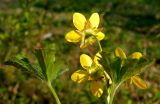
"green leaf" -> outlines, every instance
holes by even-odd
[[[7,65],[11,65],[20,69],[25,72],[27,72],[35,75],[39,78],[43,80],[45,80],[45,76],[43,75],[40,67],[36,65],[32,65],[27,58],[22,55],[18,55],[14,57],[13,57],[4,63]]]
[[[61,75],[65,72],[69,70],[68,69],[64,69],[64,62],[62,61],[56,61],[54,64],[54,69],[51,70],[52,74],[50,72],[51,76],[51,81],[52,81],[57,78],[57,77]]]
[[[62,73],[63,69],[62,71],[63,67],[62,69],[63,66],[63,63],[58,60],[55,59],[55,50],[51,48],[52,49],[39,49],[35,50],[35,54],[38,60],[40,66],[43,73],[47,78],[47,80],[52,81],[59,75],[61,74],[59,73]]]
[[[55,74],[54,69],[55,71],[55,52],[51,50],[49,50],[45,52],[45,57],[46,59],[45,60],[47,68],[47,76],[50,81],[54,80],[53,79],[53,75]]]
[[[154,101],[160,99],[160,91],[157,92],[156,91],[153,97],[152,96],[152,101]]]
[[[46,72],[48,80],[52,81],[53,79],[54,73],[55,75],[54,69],[55,71],[55,51],[51,49],[45,49],[42,51],[45,63],[46,67]]]
[[[120,59],[122,58],[115,57],[114,60],[112,58],[111,62],[112,60],[110,67],[111,65],[112,71],[113,69],[114,74],[113,78],[114,82],[118,82],[118,81],[120,77],[121,66],[123,61],[123,60]]]
[[[124,65],[121,70],[120,75],[121,73],[121,78],[120,79],[124,81],[125,80],[126,80],[135,75],[139,74],[145,70],[146,68],[147,67],[151,65],[151,61],[146,59],[142,58],[138,60],[136,59],[132,59],[129,58],[125,61]]]
[[[102,58],[101,62],[103,66],[107,73],[111,76],[112,80],[114,80],[114,82],[117,82],[118,78],[119,79],[121,67],[122,61],[120,58],[116,57],[115,56],[113,53],[109,53],[103,52],[102,54]]]
[[[135,75],[139,74],[144,71],[144,69],[152,64],[151,61],[143,58],[138,59],[140,60],[128,58],[123,60],[119,59],[121,58],[114,57],[116,56],[112,53],[108,52],[102,52],[102,60],[100,60],[100,62],[103,66],[106,71],[111,77],[111,80],[112,78],[113,82],[118,83],[122,81],[126,80]]]
[[[36,49],[35,51],[35,55],[38,60],[39,65],[44,76],[45,76],[46,80],[48,80],[46,72],[46,69],[47,71],[46,66],[45,59],[43,54],[42,49]]]
[[[112,79],[113,79],[114,73],[112,70],[112,68],[110,66],[111,62],[110,61],[110,57],[108,57],[112,54],[111,53],[103,52],[100,54],[102,55],[102,59],[99,61],[106,71],[111,78]]]
[[[12,65],[18,68],[19,68],[23,69],[21,70],[27,72],[34,74],[40,78],[46,81],[52,81],[58,77],[56,76],[58,76],[65,72],[67,70],[63,70],[63,65],[64,65],[63,61],[56,60],[55,62],[55,50],[51,48],[52,49],[36,49],[34,54],[35,54],[36,57],[38,61],[38,64],[36,65],[31,64],[28,59],[21,55],[18,55],[12,58],[5,63],[5,64],[10,65]]]

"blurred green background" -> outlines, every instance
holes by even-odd
[[[75,12],[83,13],[87,18],[94,12],[99,12],[101,19],[100,27],[102,27],[106,37],[101,43],[103,47],[108,50],[113,49],[118,46],[124,49],[127,54],[137,51],[143,52],[145,56],[153,60],[154,64],[147,68],[145,72],[140,75],[148,83],[148,89],[144,90],[140,90],[132,85],[127,87],[124,83],[120,88],[115,97],[115,104],[160,104],[160,5],[160,1],[158,0],[109,0],[0,0],[0,104],[56,104],[47,86],[43,82],[32,75],[20,71],[13,67],[6,66],[2,63],[7,60],[12,56],[21,53],[27,56],[34,64],[35,58],[32,53],[35,48],[44,48],[50,45],[54,45],[56,49],[56,54],[58,60],[64,60],[64,71],[53,83],[63,104],[103,104],[103,97],[99,99],[96,98],[91,95],[88,84],[77,84],[70,80],[70,76],[79,66],[79,55],[83,52],[95,52],[97,47],[91,48],[84,50],[80,50],[78,45],[66,42],[64,37],[67,32],[74,28],[72,21],[72,14]]]

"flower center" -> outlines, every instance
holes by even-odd
[[[83,32],[87,35],[85,36],[91,36],[95,34],[95,31],[94,30],[90,28],[91,29],[87,29]]]

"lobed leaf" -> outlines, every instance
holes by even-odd
[[[102,52],[102,60],[100,60],[101,63],[106,71],[111,77],[111,80],[112,78],[113,82],[118,83],[122,81],[124,81],[130,78],[135,75],[139,74],[145,70],[147,66],[148,67],[151,63],[151,60],[146,60],[148,59],[142,58],[138,59],[128,58],[124,60],[120,59],[122,58],[117,57],[112,53]]]
[[[56,62],[55,59],[55,50],[53,49],[37,49],[36,51],[35,49],[35,54],[37,58],[42,71],[44,75],[47,79],[47,80],[52,81],[58,76],[60,75],[61,72],[62,74],[63,69],[62,71],[63,67],[62,69],[63,65],[63,63],[57,60]]]
[[[7,65],[11,65],[20,69],[25,72],[27,72],[35,75],[39,78],[43,80],[45,80],[46,79],[44,75],[43,75],[40,67],[36,65],[32,65],[28,59],[22,55],[18,55],[16,56],[11,58],[7,61],[4,63]]]
[[[41,79],[47,81],[52,81],[58,77],[56,76],[58,76],[65,72],[67,70],[62,70],[63,65],[64,65],[62,61],[55,61],[55,51],[52,49],[36,49],[34,54],[35,54],[36,57],[38,61],[38,64],[37,65],[33,64],[31,64],[29,60],[25,57],[22,55],[18,55],[14,57],[13,57],[4,63],[7,65],[11,65],[21,69],[22,71],[30,73],[35,75]]]

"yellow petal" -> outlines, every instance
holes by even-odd
[[[94,62],[97,64],[95,65],[101,66],[99,62],[99,61],[102,57],[100,53],[99,52],[97,53],[96,54],[94,58]]]
[[[83,54],[80,56],[80,61],[81,65],[83,68],[88,70],[92,65],[93,61],[92,61],[91,57],[87,56],[89,55]]]
[[[97,97],[101,97],[101,96],[103,93],[103,88],[104,86],[102,82],[98,81],[92,81],[91,84],[90,88],[93,95]]]
[[[75,27],[79,30],[83,30],[85,26],[86,20],[85,16],[83,14],[79,13],[74,13],[73,16],[73,23]]]
[[[78,83],[84,82],[84,81],[88,80],[88,75],[87,71],[82,70],[78,70],[72,74],[71,77],[72,80]]]
[[[126,56],[124,52],[121,48],[116,48],[115,53],[116,57],[118,57],[122,59],[126,59]]]
[[[146,89],[147,87],[147,86],[146,82],[142,80],[139,76],[132,76],[131,78],[131,82],[135,84],[138,88],[142,89]]]
[[[134,59],[140,59],[142,56],[143,55],[139,52],[135,52],[131,54],[131,58]]]
[[[112,80],[110,76],[109,77],[108,73],[105,74],[109,81],[109,84],[112,84]]]
[[[99,32],[95,35],[96,37],[99,41],[104,39],[105,35],[104,33],[100,32]]]
[[[79,42],[81,38],[81,36],[77,33],[75,31],[71,31],[67,33],[65,37],[65,39],[69,42]]]
[[[90,18],[89,20],[92,28],[98,28],[100,20],[99,15],[98,13],[93,13]]]

